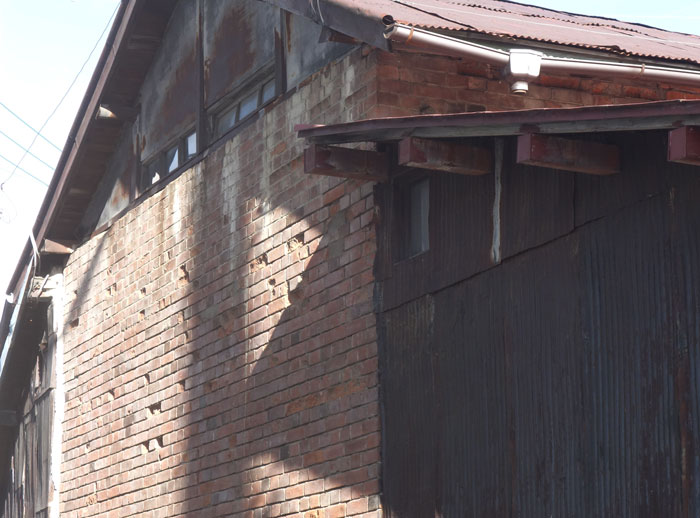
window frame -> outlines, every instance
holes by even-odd
[[[394,179],[393,186],[392,218],[393,222],[391,235],[392,263],[396,264],[414,259],[431,251],[431,245],[431,175],[419,171],[415,171],[398,176]],[[419,185],[425,185],[425,206],[421,205],[421,210],[425,211],[424,220],[421,226],[424,235],[416,236],[412,216],[417,208],[414,206],[413,191]],[[416,237],[420,241],[425,241],[425,246],[414,247]]]
[[[137,198],[142,196],[146,193],[154,186],[162,183],[165,179],[170,177],[177,173],[178,171],[190,166],[196,158],[200,151],[197,147],[197,133],[196,128],[191,127],[165,146],[148,159],[142,162],[139,171],[135,197]],[[167,161],[167,156],[174,148],[176,151],[178,160],[177,165],[170,170]],[[188,139],[194,134],[195,144],[195,152],[188,155]],[[150,167],[154,167],[157,173],[162,172],[157,181],[152,180],[153,176],[149,172]]]
[[[213,141],[225,138],[238,128],[254,118],[268,105],[273,102],[281,95],[278,74],[274,62],[270,62],[251,75],[250,79],[241,86],[214,103],[207,109],[209,121],[209,131]],[[239,115],[243,101],[250,97],[255,92],[257,101],[254,109],[242,117]],[[220,129],[220,122],[224,116],[235,111],[234,122],[224,129]],[[272,84],[272,96],[266,100],[264,94],[266,86]]]

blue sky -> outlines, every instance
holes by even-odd
[[[614,18],[625,21],[640,23],[669,30],[691,34],[700,34],[700,0],[688,1],[679,1],[673,0],[666,2],[643,0],[586,0],[585,2],[569,0],[532,0],[534,1],[520,2],[563,11]]]
[[[0,0],[0,101],[37,129],[41,126],[64,94],[96,43],[98,47],[64,102],[43,130],[43,134],[58,147],[62,147],[103,45],[100,36],[118,4],[119,0]],[[19,170],[7,181],[13,167],[0,157],[0,183],[5,182],[0,193],[0,241],[4,250],[0,254],[0,286],[4,292],[45,192],[45,185]],[[524,2],[560,10],[615,18],[688,33],[700,34],[700,0],[660,2],[621,0],[589,0],[585,2],[566,0]],[[0,155],[16,164],[25,154],[11,139],[26,147],[30,144],[34,135],[0,105]],[[30,151],[39,158],[28,156],[23,159],[21,167],[47,184],[60,152],[39,138]]]
[[[98,47],[61,105],[41,133],[61,149],[103,46],[104,39],[98,43],[100,36],[118,4],[119,0],[0,0],[0,103],[6,106],[36,129],[41,127],[67,90],[96,43]],[[0,196],[0,242],[3,248],[0,258],[0,285],[4,293],[46,190],[45,186],[22,171],[17,171],[9,178],[14,168],[7,160],[18,163],[25,153],[17,144],[28,148],[35,134],[0,105],[0,162],[0,183],[4,183]],[[28,155],[22,160],[21,168],[47,184],[50,180],[54,166],[61,152],[39,137],[30,151],[39,158]]]

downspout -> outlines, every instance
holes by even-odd
[[[516,93],[527,93],[529,82],[539,77],[541,71],[554,72],[592,76],[636,78],[696,86],[700,85],[700,71],[632,63],[618,63],[581,59],[548,57],[537,51],[526,49],[513,49],[508,52],[488,47],[394,22],[390,16],[386,16],[383,20],[387,27],[383,36],[390,40],[423,48],[452,56],[476,59],[491,64],[505,66],[504,74],[511,82],[511,92]]]

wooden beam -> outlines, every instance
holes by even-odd
[[[493,155],[491,150],[484,147],[477,146],[467,141],[458,142],[454,141],[436,140],[410,137],[399,141],[398,161],[399,165],[417,168],[436,170],[465,175],[482,175],[491,173],[493,169]]]
[[[10,410],[0,410],[0,426],[4,426],[11,427],[18,425],[17,412]]]
[[[696,165],[700,165],[700,126],[687,126],[668,131],[668,161]]]
[[[389,174],[389,161],[388,154],[384,152],[359,150],[333,146],[312,145],[305,150],[304,159],[305,173],[381,182],[387,181]]]
[[[53,240],[45,239],[42,245],[41,250],[42,253],[52,254],[69,255],[75,250],[63,244]]]
[[[620,173],[620,165],[619,150],[617,146],[590,141],[576,139],[556,137],[532,133],[527,133],[518,137],[517,146],[517,163],[523,164],[594,175],[607,175]]]

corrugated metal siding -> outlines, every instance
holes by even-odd
[[[377,271],[378,277],[387,279],[383,293],[384,308],[388,309],[427,292],[432,292],[484,270],[492,265],[490,250],[492,240],[494,184],[493,176],[468,177],[438,173],[430,175],[430,207],[440,207],[440,211],[431,209],[429,218],[430,234],[438,238],[432,239],[428,251],[412,258],[401,260],[391,243],[395,227],[404,224],[389,210],[383,210],[385,226],[380,232],[384,244],[380,254],[382,258]],[[390,187],[387,192],[380,193],[386,206],[391,205],[395,192]],[[470,250],[469,254],[459,253],[466,248]]]
[[[572,231],[574,227],[574,211],[572,203],[574,188],[574,173],[521,165],[512,165],[502,175],[501,221],[502,237],[502,258],[509,257]],[[504,159],[506,163],[513,164],[515,155],[515,141],[511,140],[510,145],[506,147]]]
[[[556,204],[569,219],[552,227],[546,244],[533,248],[543,237],[523,239],[521,233],[503,229],[503,248],[517,254],[431,294],[391,302],[380,315],[381,378],[384,409],[384,496],[388,516],[518,516],[619,517],[697,516],[700,509],[700,318],[699,240],[700,218],[700,184],[695,167],[667,165],[658,158],[662,135],[619,137],[625,145],[625,170],[619,178],[576,178],[576,193],[550,170],[519,170],[506,160],[503,176],[503,204],[524,204],[538,182],[543,193],[561,193],[567,200],[545,203],[543,207],[503,207],[504,224],[524,229],[529,220],[534,227]],[[450,264],[483,254],[486,244],[451,235],[462,247],[445,250],[458,257],[444,258]],[[388,275],[382,284],[385,301],[404,291],[391,292],[397,279]],[[575,206],[585,223],[569,233]],[[438,211],[456,206],[447,200],[434,205]],[[540,176],[536,179],[507,178],[512,174]],[[486,185],[474,183],[474,197]],[[625,192],[636,178],[643,184]]]

